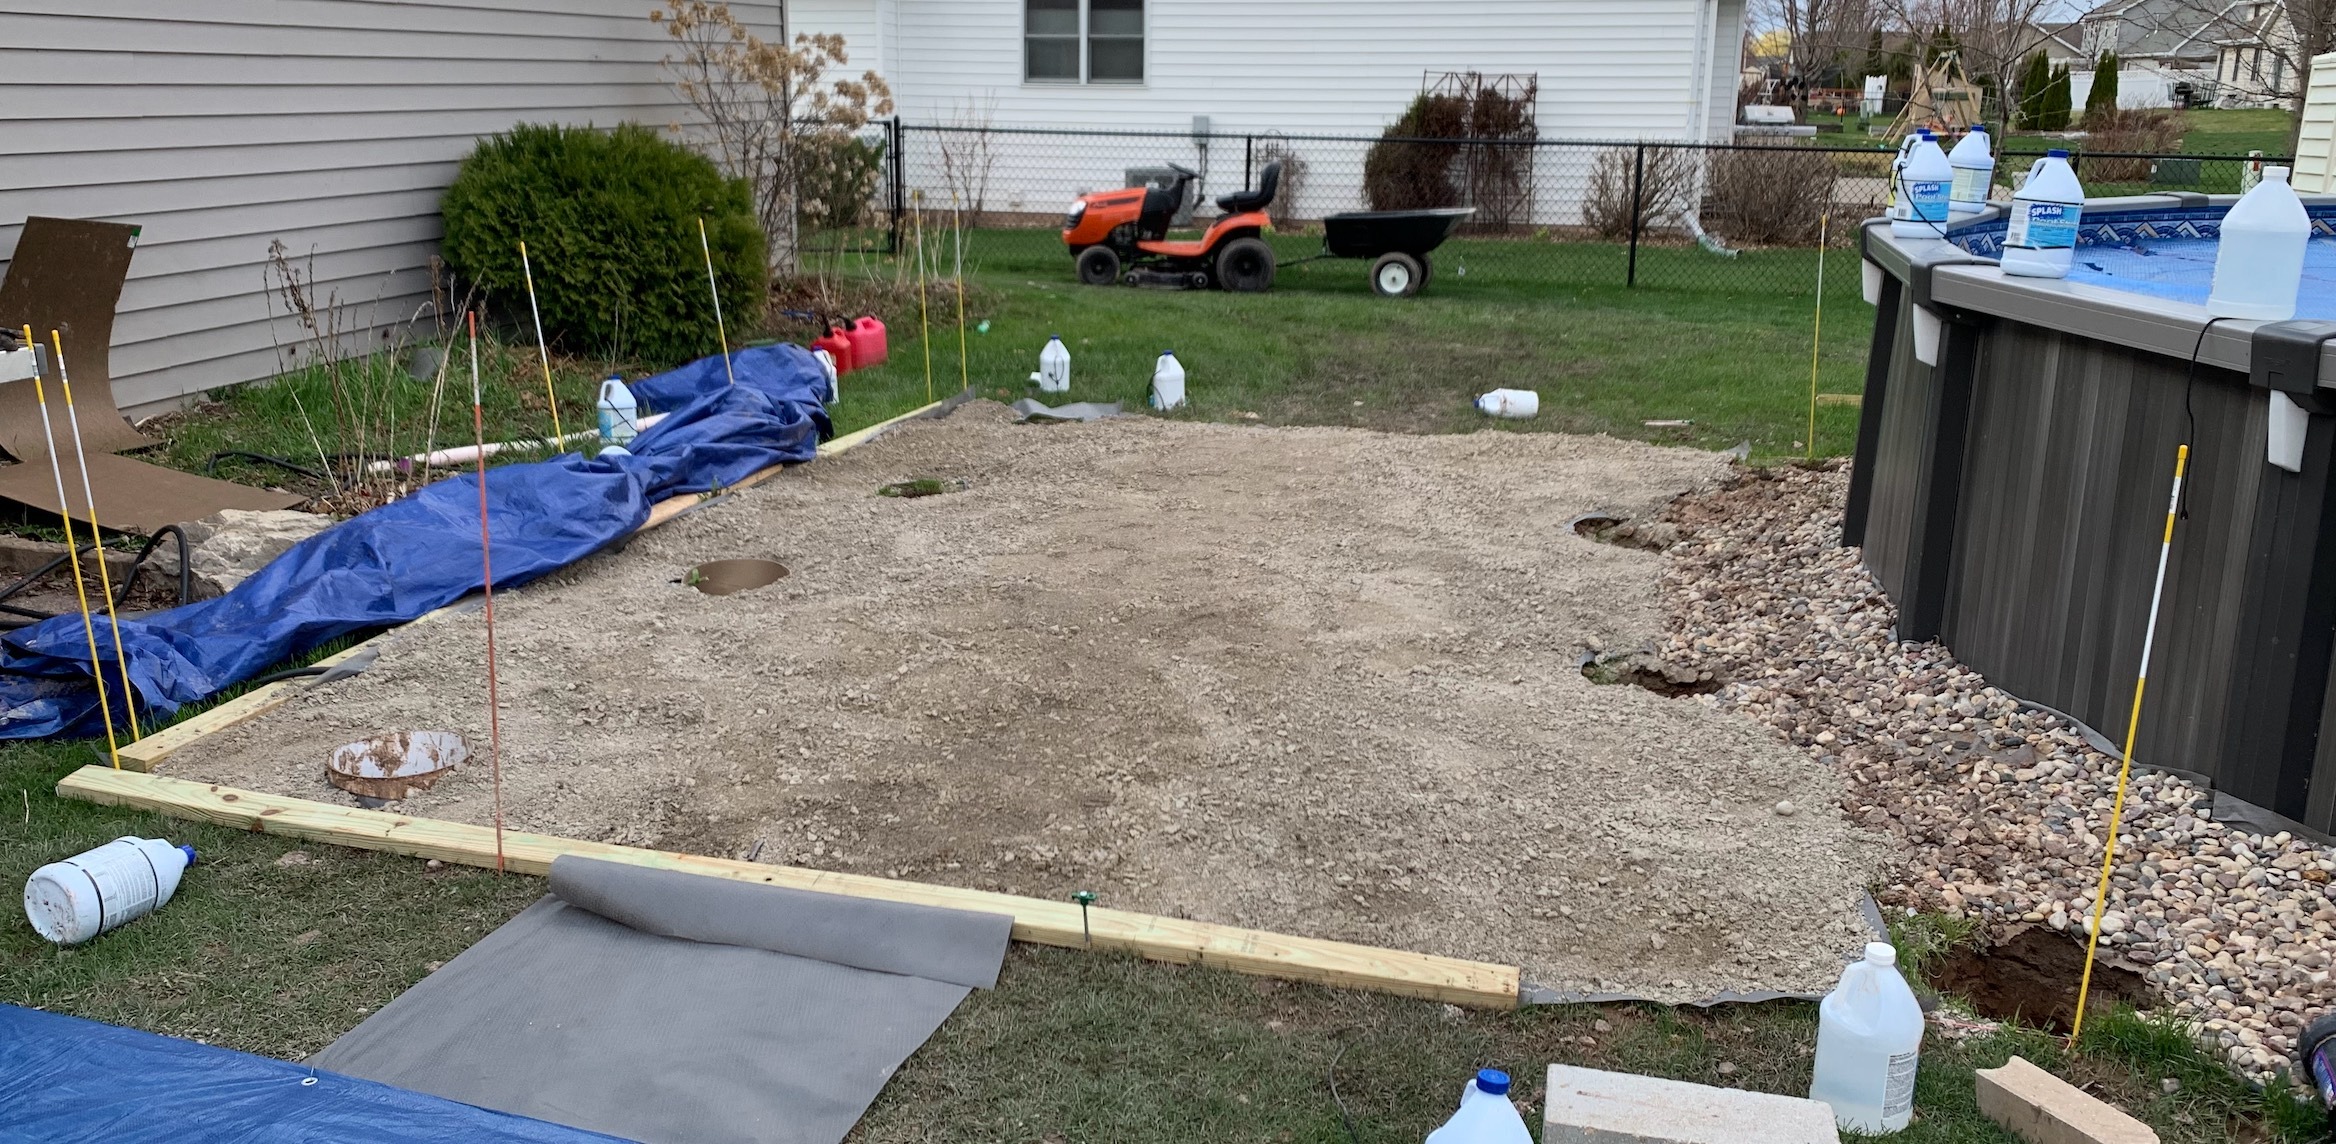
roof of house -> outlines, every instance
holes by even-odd
[[[2215,41],[2235,27],[2239,20],[2232,10],[2241,6],[2231,0],[2112,0],[2081,17],[2085,51],[2113,50],[2121,60],[2209,60],[2216,54]]]

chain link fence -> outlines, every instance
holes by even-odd
[[[1322,253],[1322,218],[1349,211],[1470,205],[1477,213],[1434,256],[1439,279],[1452,272],[1477,283],[1558,288],[1616,287],[1781,294],[1813,294],[1820,242],[1846,248],[1859,222],[1883,213],[1889,197],[1891,149],[1782,139],[1761,143],[1707,144],[1656,141],[1409,139],[1307,134],[1159,132],[910,124],[894,120],[872,127],[870,143],[888,156],[864,210],[846,211],[854,225],[805,232],[805,250],[833,254],[894,254],[909,249],[917,225],[963,230],[969,266],[1068,277],[1071,266],[1059,234],[1067,208],[1081,194],[1136,185],[1167,185],[1176,166],[1197,174],[1176,226],[1203,228],[1217,212],[1215,197],[1255,186],[1267,164],[1282,164],[1271,239],[1284,263]],[[2092,197],[2162,192],[2237,193],[2250,164],[2286,162],[2280,158],[2078,151],[2073,160]],[[1995,168],[2000,198],[2043,148],[2041,140],[2015,139]],[[1827,290],[1854,289],[1852,268],[1841,264]]]

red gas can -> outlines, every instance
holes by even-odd
[[[852,371],[856,366],[853,341],[847,332],[841,327],[836,327],[811,343],[811,349],[825,349],[834,360],[838,375]]]
[[[888,354],[886,326],[873,316],[863,316],[849,324],[848,333],[853,349],[854,368],[866,368],[881,364],[887,359]]]

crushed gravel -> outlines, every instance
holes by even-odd
[[[2073,724],[1997,690],[1938,645],[1894,642],[1895,610],[1852,550],[1837,544],[1847,475],[1782,469],[1743,476],[1724,491],[1675,504],[1656,525],[1670,561],[1664,580],[1673,614],[1658,657],[1675,672],[1715,674],[1734,681],[1701,702],[1758,719],[1847,780],[1842,810],[1898,841],[1893,884],[1878,894],[1887,904],[1947,911],[1979,919],[1992,929],[2042,924],[2081,940],[2088,932],[2118,760],[2087,745]],[[2336,906],[2329,898],[2336,851],[2283,833],[2263,836],[2214,820],[2211,793],[2183,779],[2138,769],[2129,792],[2103,929],[2103,951],[2137,968],[2234,1068],[2266,1082],[2287,1070],[2301,1029],[2331,1008],[2331,956],[2336,950]]]
[[[1840,778],[1757,724],[1698,702],[1585,679],[1581,656],[1654,647],[1664,630],[1661,554],[1578,537],[1569,524],[1592,509],[1644,520],[1684,491],[1714,488],[1729,472],[1722,457],[1598,438],[1498,432],[1429,437],[1133,420],[1019,427],[999,405],[977,403],[735,495],[497,602],[507,822],[523,829],[885,875],[1056,898],[1094,889],[1105,905],[1522,965],[1528,980],[1557,989],[1696,1000],[1727,990],[1823,991],[1868,936],[1857,909],[1882,857],[1878,838],[1847,821]],[[209,738],[171,759],[172,773],[344,803],[321,776],[331,747],[390,729],[451,728],[484,751],[482,639],[477,615],[451,615],[403,630],[366,675],[309,691],[272,715]],[[483,823],[491,816],[489,773],[475,761],[403,806],[410,813]],[[776,558],[792,573],[768,588],[713,599],[680,582],[700,560]],[[878,486],[921,478],[961,490],[911,499],[876,496]]]

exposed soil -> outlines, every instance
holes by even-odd
[[[1867,937],[1856,908],[1880,850],[1841,815],[1838,778],[1751,721],[1716,712],[1713,697],[1675,699],[1584,679],[1582,656],[1648,648],[1663,630],[1659,553],[1590,541],[1566,525],[1587,511],[1649,521],[1669,499],[1722,478],[1722,458],[1599,438],[1501,433],[1427,437],[1132,420],[1018,427],[1001,406],[978,402],[716,503],[497,602],[506,821],[522,829],[832,868],[1060,898],[1091,888],[1105,905],[1518,964],[1541,985],[1689,1000],[1730,988],[1823,991]],[[446,728],[466,735],[479,758],[403,806],[411,813],[483,822],[490,817],[480,619],[464,613],[406,628],[366,675],[308,692],[271,716],[209,738],[172,759],[171,772],[337,802],[322,765],[334,746],[388,730]],[[779,559],[793,574],[767,587],[715,598],[682,583],[693,565],[730,556]],[[876,495],[881,485],[938,480],[959,491],[915,499]]]
[[[2064,1034],[2070,1029],[2084,966],[2084,945],[2044,927],[2018,926],[1986,945],[1960,948],[1943,961],[1932,980],[1941,989],[1964,997],[1981,1016],[2014,1021]],[[2088,1012],[2108,1012],[2117,1002],[2146,1009],[2158,1000],[2140,974],[2105,957],[2095,963],[2090,984]]]

